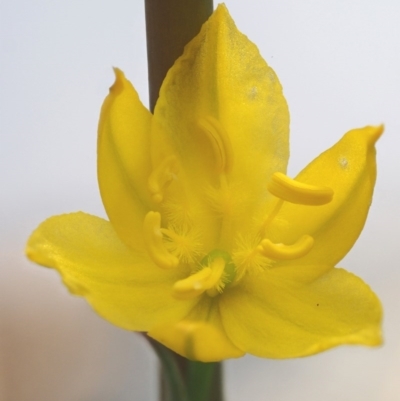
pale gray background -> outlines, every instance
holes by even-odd
[[[121,67],[137,88],[143,101],[147,103],[144,9],[141,0],[2,0],[0,7],[1,72],[0,195],[0,399],[7,401],[156,401],[156,360],[145,344],[133,334],[115,328],[95,315],[83,300],[69,296],[55,272],[30,264],[22,254],[25,240],[36,225],[50,215],[79,210],[104,216],[96,181],[96,129],[100,106],[113,80],[111,66]],[[386,123],[386,133],[378,145],[379,174],[374,201],[365,231],[351,253],[341,264],[362,277],[375,289],[385,307],[385,346],[378,349],[344,347],[307,359],[276,361],[248,357],[226,363],[226,392],[228,401],[315,401],[400,401],[399,239],[400,93],[400,2],[396,0],[247,0],[225,0],[239,28],[258,45],[262,54],[279,75],[292,112],[290,173],[294,174],[311,159],[335,142],[348,129],[369,124]]]

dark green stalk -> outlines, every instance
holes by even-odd
[[[221,363],[205,363],[190,361],[189,364],[188,392],[190,401],[222,401],[222,367]]]
[[[162,401],[191,401],[188,395],[186,384],[180,368],[177,363],[172,352],[161,344],[147,336],[145,336],[158,356],[161,366],[161,374],[162,378],[161,385]]]

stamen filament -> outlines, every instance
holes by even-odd
[[[277,201],[274,207],[271,212],[272,213],[269,213],[261,227],[260,232],[259,232],[261,237],[263,237],[264,236],[266,231],[271,223],[277,215],[281,208],[284,202],[282,199],[277,199]]]
[[[174,268],[179,264],[179,260],[175,256],[168,252],[163,241],[163,235],[161,229],[161,217],[160,213],[151,211],[145,217],[143,227],[144,241],[149,255],[155,264],[161,268],[165,269],[169,269]]]
[[[312,248],[314,243],[314,239],[310,235],[305,235],[300,238],[292,245],[287,245],[280,243],[276,244],[267,239],[262,240],[260,244],[257,248],[262,255],[274,260],[288,260],[297,259],[309,253]]]
[[[268,188],[269,192],[281,199],[292,203],[306,205],[312,205],[314,206],[327,204],[332,200],[334,193],[331,188],[320,186],[316,186],[299,182],[290,178],[284,174],[279,172],[277,172],[272,175]]]

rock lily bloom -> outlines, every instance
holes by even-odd
[[[238,357],[250,353],[261,357],[286,358],[310,355],[341,344],[378,345],[381,341],[380,324],[382,312],[379,300],[361,279],[342,269],[334,267],[349,251],[363,228],[371,201],[376,176],[375,143],[383,131],[383,127],[367,127],[350,131],[336,144],[314,160],[294,179],[287,177],[289,114],[277,76],[261,57],[255,45],[238,31],[224,5],[218,8],[167,74],[153,115],[142,105],[134,88],[121,71],[116,69],[116,80],[102,107],[98,143],[98,179],[102,198],[110,222],[81,212],[52,217],[41,224],[28,240],[27,255],[32,261],[59,270],[64,282],[73,293],[84,296],[97,312],[112,323],[125,329],[144,332],[185,357],[206,362]]]

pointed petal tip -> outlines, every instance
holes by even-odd
[[[223,19],[228,19],[232,20],[232,17],[231,17],[228,9],[225,3],[222,3],[218,4],[211,17],[211,18],[213,17]]]
[[[216,8],[214,12],[227,13],[229,14],[229,12],[225,4],[226,3],[219,3]]]
[[[382,135],[384,131],[384,124],[382,124],[378,126],[367,126],[365,129],[368,137],[367,142],[368,140],[369,145],[373,146],[378,140]]]
[[[115,80],[113,84],[110,88],[110,93],[118,94],[119,93],[123,90],[124,84],[124,82],[126,79],[124,74],[123,71],[116,67],[113,67],[113,69],[115,76]]]

